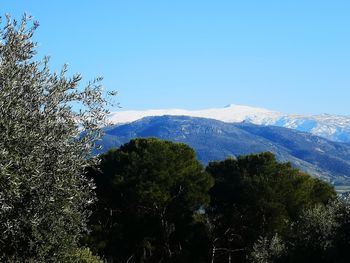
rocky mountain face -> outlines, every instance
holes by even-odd
[[[116,125],[106,128],[106,133],[101,143],[104,151],[127,142],[131,139],[139,137],[154,137],[177,142],[182,142],[187,144],[194,148],[199,159],[205,164],[213,160],[221,160],[231,156],[231,157],[248,154],[269,151],[275,154],[279,160],[292,162],[294,166],[324,180],[328,181],[336,185],[345,185],[350,184],[350,144],[331,141],[319,136],[316,136],[310,133],[281,127],[264,125],[258,125],[248,122],[232,123],[220,121],[213,119],[183,116],[161,116],[157,117],[147,117],[130,123]]]
[[[245,122],[259,125],[283,127],[293,129],[300,131],[308,132],[314,135],[320,136],[333,141],[346,142],[350,143],[350,116],[341,116],[324,114],[322,115],[304,115],[286,114],[274,111],[246,106],[236,105],[231,104],[223,108],[218,108],[189,111],[191,110],[173,109],[157,110],[135,111],[123,111],[112,113],[109,118],[113,124],[118,124],[129,123],[145,117],[170,115],[171,116],[185,116],[206,118],[213,119],[229,123],[234,123]]]

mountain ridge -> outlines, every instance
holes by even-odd
[[[117,147],[133,138],[142,137],[154,137],[167,140],[186,143],[195,149],[198,157],[205,164],[211,161],[224,159],[230,156],[236,157],[240,155],[269,151],[275,154],[280,161],[290,161],[298,168],[315,176],[334,184],[341,185],[345,185],[350,183],[350,144],[335,142],[308,133],[276,126],[264,126],[247,123],[227,123],[212,119],[183,116],[168,116],[146,117],[131,123],[109,127],[105,129],[106,133],[101,143],[105,151],[113,147]]]
[[[311,133],[312,134],[334,141],[350,143],[350,116],[323,114],[313,115],[287,114],[262,108],[258,108],[247,106],[233,104],[229,104],[223,108],[213,108],[200,110],[166,109],[138,111],[124,111],[114,112],[109,115],[109,119],[112,124],[119,124],[129,123],[146,117],[171,115],[172,116],[184,116],[204,118],[213,119],[229,123],[235,123],[246,122],[258,125],[283,127]]]

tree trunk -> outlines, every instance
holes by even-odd
[[[215,259],[215,256],[216,248],[213,244],[211,259],[211,263],[214,263]]]

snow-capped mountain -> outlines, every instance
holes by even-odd
[[[95,154],[100,154],[112,148],[116,148],[132,139],[154,137],[170,141],[186,143],[196,151],[197,157],[204,164],[214,160],[221,160],[231,157],[268,151],[274,153],[279,161],[290,161],[294,166],[312,175],[337,185],[350,185],[350,144],[331,141],[311,134],[287,128],[272,126],[256,125],[249,123],[228,123],[212,119],[181,116],[159,116],[157,117],[146,117],[128,124],[106,127],[104,136],[100,142],[101,149],[96,149]]]
[[[129,123],[146,117],[155,116],[163,116],[167,115],[174,116],[185,116],[206,118],[213,119],[229,123],[233,123],[246,122],[259,125],[269,125],[289,128],[311,133],[334,141],[345,142],[350,142],[350,116],[343,116],[323,114],[321,115],[305,115],[287,114],[265,109],[239,105],[231,104],[223,108],[215,108],[200,110],[168,109],[160,110],[130,111],[120,111],[111,113],[109,117],[112,124],[118,124]]]

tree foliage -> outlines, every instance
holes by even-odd
[[[249,256],[251,261],[257,263],[263,263],[278,262],[278,259],[282,257],[286,254],[286,246],[279,236],[280,235],[276,234],[269,239],[265,237],[261,237],[254,243],[252,251],[250,255]]]
[[[67,67],[65,66],[60,73],[52,73],[49,68],[48,59],[38,60],[36,54],[36,44],[33,40],[33,34],[38,25],[25,15],[19,23],[8,16],[0,31],[0,203],[0,262],[66,262],[65,255],[75,249],[79,239],[86,228],[87,207],[94,199],[91,189],[93,185],[83,174],[85,168],[93,162],[90,154],[96,140],[100,135],[100,127],[105,121],[106,112],[104,109],[106,102],[103,96],[99,79],[89,83],[85,88],[78,88],[81,78],[78,74],[70,78],[66,77]],[[85,136],[78,136],[84,130]]]
[[[36,54],[36,44],[32,38],[38,24],[31,21],[30,17],[26,16],[19,22],[8,17],[0,30],[0,262],[102,262],[101,258],[93,256],[89,248],[79,248],[80,240],[87,230],[88,206],[98,197],[90,223],[92,233],[84,238],[84,242],[109,262],[267,262],[346,262],[350,255],[350,202],[336,199],[335,190],[328,184],[299,171],[287,163],[279,163],[271,153],[265,153],[210,163],[205,170],[196,158],[193,149],[183,144],[153,139],[136,139],[97,158],[91,155],[106,119],[106,101],[103,96],[100,78],[88,83],[84,88],[79,88],[81,75],[66,77],[67,66],[58,74],[50,71],[48,57],[38,61]]]
[[[252,254],[253,262],[260,262],[258,259],[264,256],[269,263],[277,262],[280,263],[304,262],[330,263],[343,263],[348,262],[350,246],[349,237],[349,225],[350,204],[348,199],[343,199],[339,198],[325,205],[319,204],[305,209],[296,221],[290,222],[290,234],[279,240],[281,244],[285,244],[283,253],[273,257],[273,250],[255,249]],[[270,238],[264,237],[267,243],[271,242]],[[253,247],[259,247],[259,241]]]
[[[95,256],[93,255],[89,248],[78,248],[78,249],[74,251],[72,255],[70,256],[69,260],[73,262],[82,263],[103,263],[103,261],[99,258],[101,257]]]
[[[89,168],[89,175],[96,180],[98,200],[92,222],[93,231],[86,241],[95,251],[105,256],[108,262],[156,262],[160,260],[167,262],[283,262],[300,248],[289,244],[299,244],[308,248],[306,237],[310,236],[309,244],[315,242],[320,246],[330,246],[327,241],[339,223],[329,224],[330,210],[324,214],[326,205],[336,198],[333,188],[327,184],[295,169],[288,163],[279,163],[271,153],[251,155],[209,164],[205,173],[195,157],[193,150],[186,145],[153,139],[135,139],[117,149],[102,155],[100,166]],[[215,180],[214,186],[211,178],[208,174],[212,175]],[[209,195],[211,199],[208,206]]]
[[[213,237],[213,247],[237,256],[237,260],[243,260],[254,244],[262,235],[270,237],[276,234],[283,235],[288,235],[290,222],[296,220],[305,208],[318,204],[325,204],[336,197],[332,187],[321,181],[301,172],[293,167],[288,163],[281,163],[276,160],[273,154],[267,153],[254,155],[242,156],[237,159],[229,159],[219,162],[213,162],[208,165],[207,170],[215,179],[215,184],[211,191],[211,204],[208,210]]]
[[[95,179],[97,187],[97,195],[99,199],[94,218],[95,226],[91,238],[101,254],[105,254],[108,260],[112,262],[139,262],[171,262],[185,262],[184,258],[178,259],[188,253],[193,254],[196,245],[200,246],[201,240],[196,240],[196,233],[201,233],[203,227],[199,210],[204,208],[209,202],[208,191],[212,185],[212,179],[204,170],[201,164],[196,160],[194,151],[189,147],[183,144],[153,139],[135,139],[117,149],[112,150],[101,156],[101,162],[97,169],[90,169],[90,175]],[[202,257],[206,257],[206,253]]]

